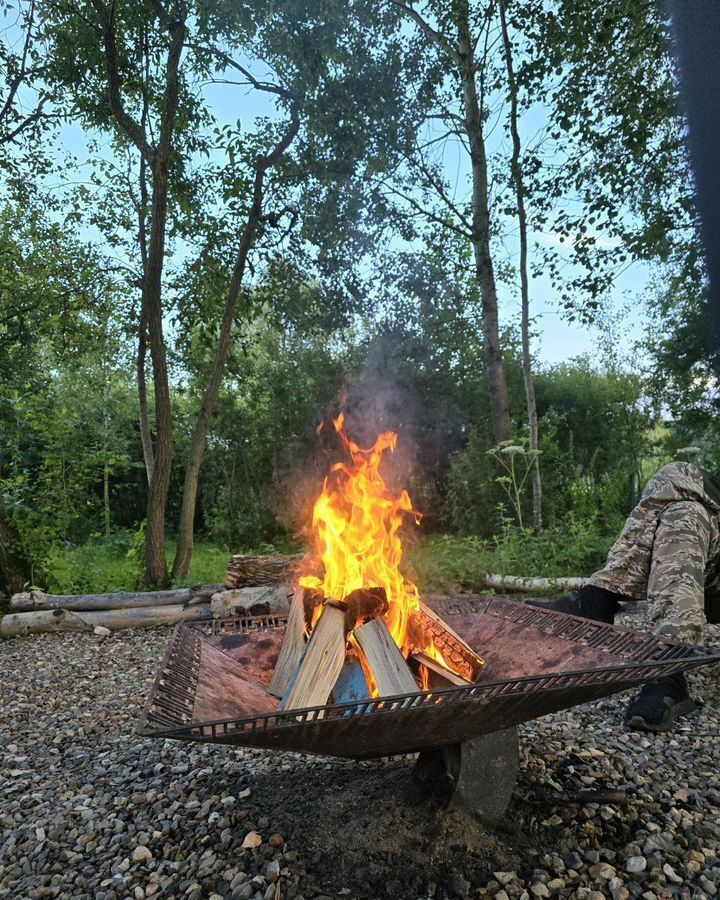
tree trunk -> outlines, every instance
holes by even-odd
[[[167,26],[170,37],[165,69],[165,83],[161,117],[156,147],[148,141],[145,116],[138,122],[125,107],[122,94],[122,78],[116,41],[114,4],[109,8],[100,0],[91,0],[102,32],[107,73],[108,106],[118,126],[137,148],[151,172],[152,196],[150,238],[147,248],[147,264],[144,268],[142,290],[142,310],[146,316],[152,363],[155,400],[157,444],[153,471],[148,493],[145,553],[146,557],[145,579],[148,586],[163,586],[169,581],[165,553],[165,511],[170,480],[173,449],[172,414],[165,343],[163,333],[162,276],[166,246],[166,227],[168,207],[168,181],[169,163],[177,119],[179,91],[179,66],[187,32],[186,19],[189,11],[179,6],[179,18],[170,18],[160,5],[156,5],[158,18]]]
[[[173,452],[173,425],[166,350],[163,333],[162,274],[164,262],[168,203],[168,178],[169,160],[177,111],[179,86],[178,67],[186,30],[184,22],[175,23],[172,42],[168,55],[166,92],[160,138],[155,156],[152,177],[152,200],[150,241],[148,248],[148,264],[143,286],[143,306],[146,313],[152,361],[155,404],[156,442],[153,473],[148,492],[146,538],[146,566],[145,579],[148,587],[163,587],[169,582],[165,550],[165,512],[170,481]]]
[[[146,376],[147,326],[145,315],[142,311],[139,326],[136,365],[138,396],[138,407],[140,436],[148,486],[152,480],[154,468],[154,456],[149,417]]]
[[[484,580],[488,587],[503,591],[518,591],[525,592],[529,591],[552,592],[558,592],[578,590],[587,583],[587,578],[575,577],[566,577],[550,578],[503,575],[488,573]]]
[[[211,419],[221,384],[230,343],[234,321],[248,254],[252,246],[262,213],[262,209],[265,174],[280,158],[299,131],[298,105],[294,102],[291,108],[291,123],[287,131],[271,152],[258,160],[255,173],[252,203],[240,241],[225,305],[219,338],[209,380],[205,391],[193,434],[189,459],[186,469],[178,533],[177,548],[172,571],[173,580],[184,577],[189,569],[194,543],[194,523],[199,476]]]
[[[522,364],[527,405],[529,436],[529,451],[533,454],[532,465],[533,526],[536,532],[542,528],[542,491],[539,456],[538,420],[530,349],[529,326],[529,291],[527,237],[527,220],[524,199],[525,193],[520,160],[521,146],[518,125],[518,93],[512,58],[512,49],[507,26],[505,6],[506,0],[500,0],[499,7],[510,98],[510,128],[513,146],[511,161],[511,172],[516,194],[518,214],[520,245],[521,319],[522,349]]]
[[[28,561],[23,558],[19,550],[20,544],[19,535],[7,516],[7,512],[2,494],[0,494],[0,592],[9,595],[21,590],[31,578],[31,567]]]
[[[508,391],[500,344],[497,294],[490,248],[490,215],[488,195],[488,175],[482,116],[475,77],[475,61],[469,25],[468,0],[459,0],[456,4],[458,36],[459,70],[462,85],[465,127],[469,142],[472,180],[472,241],[475,263],[475,273],[481,296],[484,346],[488,377],[493,435],[497,443],[508,440],[511,433]]]
[[[97,611],[171,605],[195,605],[199,603],[207,603],[214,594],[224,590],[224,586],[218,584],[165,591],[129,593],[119,593],[88,595],[54,595],[39,591],[22,592],[14,594],[10,601],[10,609],[14,612],[37,610],[68,609],[74,611]]]
[[[88,612],[76,612],[65,609],[43,610],[9,614],[0,619],[0,638],[7,638],[29,633],[77,631],[90,631],[99,626],[114,630],[129,628],[149,627],[205,619],[211,615],[208,603],[194,606],[161,606]]]

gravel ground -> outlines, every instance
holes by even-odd
[[[532,722],[521,730],[522,771],[505,825],[490,832],[458,813],[443,812],[415,789],[410,759],[358,763],[141,739],[132,732],[170,633],[165,629],[121,632],[103,640],[90,635],[42,635],[0,643],[0,897],[187,898],[350,898],[513,898],[574,897],[586,900],[715,896],[720,886],[720,717],[717,667],[692,675],[693,691],[705,704],[692,720],[682,720],[676,733],[657,737],[624,732],[620,725],[626,697],[621,696]],[[613,805],[568,803],[557,792],[626,790],[627,800]],[[708,641],[720,646],[720,628],[709,629]]]

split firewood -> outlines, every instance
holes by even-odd
[[[294,592],[280,654],[277,661],[272,680],[269,687],[269,692],[278,698],[282,698],[286,691],[303,655],[307,638],[305,605],[304,601],[306,590],[299,586]]]
[[[286,580],[292,580],[292,576],[299,564],[304,558],[304,554],[295,554],[291,555],[256,556],[244,555],[234,555],[229,563],[224,586],[229,589],[277,583]]]
[[[345,659],[346,640],[345,631],[345,606],[328,600],[320,617],[307,643],[303,654],[280,705],[280,710],[287,710],[324,705],[327,701],[342,669]]]
[[[389,607],[385,589],[381,587],[367,588],[353,590],[345,599],[348,607],[346,615],[346,632],[351,632],[357,627],[374,618],[385,615]]]
[[[7,638],[27,633],[78,631],[93,631],[98,625],[112,631],[127,628],[153,627],[159,625],[174,624],[208,618],[210,614],[210,608],[208,604],[191,606],[158,606],[126,609],[80,612],[64,609],[42,610],[7,614],[0,621],[0,638]]]
[[[310,632],[313,626],[316,612],[324,603],[324,596],[320,590],[305,587],[303,595],[303,601],[306,629]]]
[[[382,618],[375,618],[355,629],[353,633],[375,682],[380,696],[388,696],[409,693],[418,691],[418,686],[401,652],[395,643]]]
[[[475,681],[484,665],[484,661],[450,626],[425,604],[421,600],[420,605],[422,620],[421,624],[425,631],[425,642],[418,645],[426,646],[432,639],[445,660],[453,669],[456,673],[471,683]]]
[[[471,684],[472,682],[454,672],[449,670],[430,656],[422,652],[412,652],[412,659],[419,664],[423,666],[431,672],[437,675],[450,685],[454,685],[459,686]]]
[[[78,611],[90,611],[139,608],[144,607],[206,604],[214,593],[222,589],[222,585],[207,585],[164,591],[140,592],[126,592],[86,595],[55,595],[36,590],[14,594],[10,600],[10,609],[14,612],[37,610],[68,609]]]

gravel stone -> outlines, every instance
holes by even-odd
[[[628,859],[625,866],[625,871],[632,874],[636,874],[645,871],[647,867],[647,860],[642,856],[633,856]]]
[[[448,900],[485,895],[503,900],[533,900],[538,897],[627,900],[698,900],[717,896],[720,882],[720,741],[720,672],[707,668],[687,673],[692,693],[705,702],[699,714],[678,721],[675,732],[651,736],[623,731],[622,718],[629,694],[594,702],[522,725],[520,779],[505,822],[493,832],[418,792],[410,758],[360,762],[140,738],[133,732],[171,633],[161,628],[118,632],[99,640],[94,634],[37,635],[0,643],[0,670],[4,677],[0,707],[0,900],[73,897],[112,900],[163,898],[273,899],[279,885],[282,900],[319,900],[322,896],[347,900]],[[554,793],[626,791],[623,804],[553,802]],[[720,627],[709,626],[705,641],[720,647]],[[642,628],[642,615],[624,613],[621,623]]]

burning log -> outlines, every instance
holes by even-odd
[[[261,556],[235,555],[231,557],[225,579],[225,588],[230,589],[235,589],[243,587],[265,585],[277,583],[291,578],[293,573],[303,558],[303,554],[288,555]]]
[[[429,673],[433,673],[445,682],[445,686],[450,685],[462,686],[473,683],[447,668],[424,652],[419,651],[413,653],[411,658],[419,665],[424,667]],[[428,688],[436,687],[437,685],[432,683],[428,683]]]
[[[385,588],[363,588],[351,592],[345,600],[347,604],[346,621],[346,631],[351,632],[359,625],[379,616],[384,616],[388,611],[389,607]]]
[[[307,638],[305,597],[306,589],[298,587],[295,591],[291,604],[283,643],[268,692],[281,699],[286,692],[303,655]]]
[[[344,665],[346,641],[345,632],[345,605],[330,600],[325,602],[322,614],[314,628],[280,705],[281,711],[321,705],[326,703]]]
[[[402,694],[416,692],[419,688],[401,652],[381,618],[375,618],[356,629],[353,634],[375,682],[379,696]]]
[[[456,674],[462,677],[465,683],[473,683],[476,679],[484,665],[484,661],[446,622],[424,603],[420,601],[420,609],[422,616],[422,624],[425,628],[427,634],[426,643],[436,648],[440,653],[447,668],[452,668]]]
[[[402,548],[399,532],[405,515],[412,514],[418,519],[406,490],[395,497],[388,491],[379,468],[384,452],[394,450],[397,436],[390,432],[380,435],[373,446],[364,450],[344,435],[342,413],[332,422],[350,461],[334,464],[312,511],[316,556],[305,558],[299,584],[307,590],[296,591],[279,660],[271,683],[271,693],[281,698],[280,710],[326,705],[331,694],[335,704],[373,697],[414,693],[427,686],[430,673],[445,686],[473,683],[484,663],[433,611],[420,602],[417,589],[400,571]],[[417,682],[410,663],[420,672]],[[318,619],[317,603],[324,604]]]

